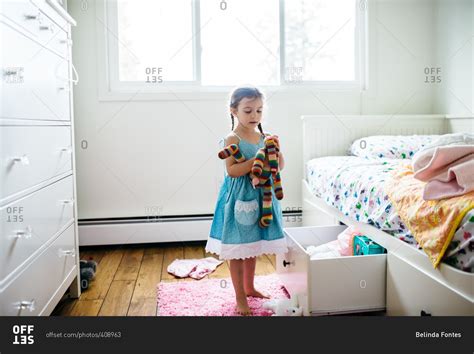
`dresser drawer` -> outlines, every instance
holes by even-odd
[[[69,61],[51,52],[4,23],[0,22],[0,34],[3,48],[15,48],[15,50],[3,50],[0,55],[2,87],[1,94],[0,118],[25,119],[58,120],[70,121],[70,94]]]
[[[51,7],[45,5],[42,11],[36,6],[29,1],[25,0],[19,0],[15,1],[2,1],[0,8],[0,13],[4,15],[8,22],[14,25],[17,29],[33,39],[39,42],[43,45],[55,51],[67,59],[68,53],[67,31],[68,27],[66,21],[62,20],[60,24],[54,22],[48,17],[50,11],[44,11]]]
[[[42,253],[31,263],[6,287],[0,290],[0,316],[34,316],[43,314],[43,310],[58,289],[71,272],[76,269],[76,261],[74,224],[72,224]]]
[[[73,193],[73,176],[68,176],[26,197],[0,208],[0,214],[2,222],[2,232],[0,240],[0,283],[10,273],[24,262],[59,231],[73,220],[74,215],[73,208],[74,204]]]
[[[435,316],[474,316],[474,274],[466,273],[456,269],[466,279],[465,283],[470,284],[467,294],[462,294],[449,287],[435,279],[399,256],[389,252],[387,264],[387,314],[391,316],[419,316],[423,314]]]
[[[71,127],[66,126],[0,126],[0,134],[2,154],[0,165],[0,178],[2,185],[0,192],[0,202],[5,200],[7,197],[26,189],[60,174],[71,171],[72,165]]]
[[[351,256],[334,258],[312,259],[306,249],[309,245],[317,246],[337,239],[338,234],[344,230],[347,226],[329,226],[293,227],[284,229],[288,244],[288,253],[281,255],[277,255],[277,272],[283,284],[292,297],[297,297],[305,315],[320,315],[342,313],[374,311],[383,310],[386,304],[386,255]]]

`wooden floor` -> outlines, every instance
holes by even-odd
[[[84,247],[80,247],[80,259],[93,259],[98,263],[97,272],[89,288],[82,293],[79,299],[71,299],[65,298],[57,305],[52,314],[54,316],[156,316],[157,310],[157,284],[161,281],[198,281],[190,278],[179,279],[167,272],[167,266],[175,259],[190,259],[214,256],[205,252],[203,243],[179,243],[174,244],[152,244]],[[261,256],[257,258],[256,275],[263,275],[275,272],[275,256]],[[230,277],[228,262],[225,262],[207,277],[212,278],[221,278]]]

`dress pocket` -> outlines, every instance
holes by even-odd
[[[252,199],[254,200],[246,201],[240,200],[236,200],[234,208],[234,215],[237,222],[243,225],[251,225],[255,224],[258,218],[259,214],[259,205],[257,199]]]

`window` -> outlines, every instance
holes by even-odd
[[[365,11],[361,10],[357,0],[187,0],[106,0],[107,21],[103,24],[106,29],[109,87],[110,91],[134,88],[155,91],[161,89],[149,83],[160,83],[166,86],[201,87],[216,87],[250,83],[262,86],[275,86],[297,84],[349,86],[360,87],[363,74],[361,68],[363,48]]]
[[[167,81],[193,81],[193,53],[192,46],[186,44],[193,35],[192,16],[192,1],[181,0],[177,1],[123,0],[117,2],[117,24],[119,81],[146,81],[147,77],[151,77],[153,68],[160,68],[166,65],[166,71],[161,70],[160,75]],[[154,74],[158,74],[157,69]]]
[[[301,68],[301,76],[303,81],[354,81],[356,61],[355,52],[356,24],[356,8],[354,0],[339,0],[335,1],[319,0],[299,0],[297,1],[286,1],[285,6],[285,60],[287,68]]]
[[[201,32],[201,53],[202,85],[233,85],[237,82],[253,82],[265,85],[279,85],[279,0],[239,0],[230,2],[225,5],[220,6],[218,1],[200,1],[201,16],[204,22],[209,24]]]

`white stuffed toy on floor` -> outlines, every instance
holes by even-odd
[[[273,312],[273,316],[302,316],[304,310],[300,307],[298,307],[297,298],[292,298],[290,299],[278,299],[266,301],[263,305],[263,308],[269,310]]]

